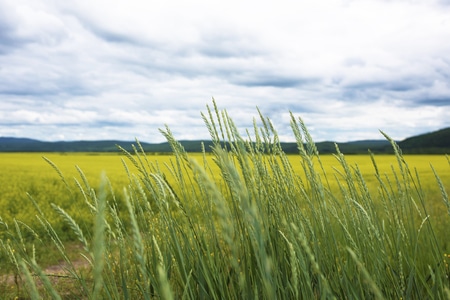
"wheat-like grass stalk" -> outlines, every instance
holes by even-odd
[[[93,233],[92,246],[93,272],[94,284],[92,294],[92,298],[95,299],[99,297],[104,284],[103,276],[102,274],[105,262],[105,236],[106,222],[105,218],[106,210],[106,175],[103,174],[101,179],[100,192],[99,196],[96,202],[97,203],[95,220]]]
[[[70,193],[72,193],[72,191],[63,174],[56,164],[54,163],[49,159],[47,157],[43,156],[42,158],[54,169],[59,176],[61,180],[64,184],[66,188],[69,192]]]
[[[367,283],[369,287],[372,291],[375,297],[375,299],[385,299],[384,295],[383,294],[370,274],[366,269],[363,264],[358,258],[355,253],[350,248],[346,248],[353,260],[357,265],[359,270],[362,272],[364,279]]]
[[[31,299],[41,299],[36,283],[24,260],[20,259],[19,261],[19,265],[22,273],[24,274],[25,280],[29,293]]]
[[[77,237],[79,241],[83,244],[84,249],[89,252],[89,245],[80,227],[76,222],[64,209],[59,206],[52,203],[52,206],[64,220],[68,223],[70,227]]]
[[[444,185],[433,166],[431,166],[433,173],[434,174],[439,187],[441,192],[443,201],[447,208],[448,213],[450,216],[450,204],[449,197],[447,193]]]

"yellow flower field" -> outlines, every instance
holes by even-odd
[[[92,187],[97,189],[103,171],[109,179],[117,197],[121,197],[122,189],[128,185],[129,181],[123,162],[127,165],[131,173],[137,173],[126,156],[115,153],[0,153],[0,217],[9,224],[14,218],[28,223],[34,223],[36,211],[27,193],[43,208],[51,210],[49,203],[55,203],[62,206],[69,214],[73,213],[80,218],[86,206],[73,200],[84,201],[77,195],[71,195],[57,171],[42,157],[45,157],[56,165],[72,190],[77,190],[75,179],[82,184],[82,179],[76,165],[82,170]],[[450,167],[446,156],[440,155],[406,155],[405,159],[411,169],[416,169],[428,204],[429,213],[444,220],[447,213],[436,179],[430,165],[432,165],[444,184],[447,190],[450,190]],[[358,167],[371,191],[376,196],[378,183],[375,174],[375,168],[369,155],[347,155],[346,160],[351,166]],[[321,155],[321,161],[331,187],[338,189],[337,180],[341,179],[342,168],[334,155]],[[384,177],[386,173],[393,180],[392,170],[398,169],[398,164],[394,155],[375,155],[378,172]],[[147,158],[150,164],[157,165],[168,177],[169,182],[174,182],[166,165],[171,163],[172,155],[154,155],[148,154]],[[302,176],[301,157],[297,155],[288,155],[295,172]],[[214,163],[207,154],[206,159],[212,173],[218,172]],[[188,154],[202,164],[203,159],[201,154]],[[315,167],[321,172],[318,162]]]

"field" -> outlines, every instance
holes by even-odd
[[[231,143],[222,145],[211,116],[208,126],[216,145],[212,154],[189,154],[183,151],[168,131],[163,132],[173,147],[173,154],[169,156],[146,155],[142,153],[96,154],[17,153],[0,155],[1,181],[0,195],[1,227],[0,269],[3,274],[2,293],[11,297],[48,298],[170,299],[305,298],[389,298],[450,298],[449,266],[450,246],[448,236],[450,206],[446,193],[450,188],[450,164],[447,156],[404,156],[396,149],[397,155],[319,156],[302,124],[293,123],[300,150],[298,155],[284,155],[278,147],[276,135],[266,123],[255,144],[249,144],[239,136],[228,119],[222,120]],[[64,276],[69,282],[62,285],[46,266],[65,263],[67,271]]]
[[[38,202],[42,209],[52,214],[51,218],[55,223],[55,227],[63,240],[68,240],[73,237],[63,221],[51,207],[51,203],[61,206],[68,213],[82,223],[92,225],[92,218],[79,193],[69,192],[78,190],[76,180],[82,185],[83,181],[78,168],[82,171],[92,187],[98,188],[102,172],[107,176],[114,190],[116,197],[122,197],[122,189],[128,185],[129,181],[124,164],[130,164],[126,156],[119,153],[0,153],[0,181],[2,185],[0,189],[0,209],[2,220],[9,224],[15,219],[23,221],[28,224],[38,225],[35,216],[37,212],[30,198],[34,198]],[[446,156],[442,155],[405,155],[405,160],[411,168],[417,170],[429,211],[440,230],[445,230],[448,218],[446,208],[434,174],[431,167],[432,165],[447,189],[450,190],[450,170]],[[369,155],[350,155],[345,157],[349,165],[358,167],[369,189],[376,195],[378,186],[373,163]],[[343,171],[336,157],[332,155],[322,155],[320,158],[329,179],[331,188],[335,191],[339,191],[335,175]],[[392,174],[392,167],[396,168],[397,160],[394,155],[381,155],[375,157],[379,173],[388,175]],[[154,164],[160,166],[161,170],[170,176],[168,165],[175,160],[173,155],[148,155],[148,160]],[[301,156],[297,155],[287,155],[289,160],[297,174],[302,174]],[[207,164],[212,168],[212,173],[220,174],[220,169],[214,164],[212,155],[206,155]],[[203,155],[194,153],[189,155],[200,163],[203,159]],[[45,158],[59,168],[60,174],[53,167]],[[138,171],[130,165],[130,173]],[[69,187],[68,189],[62,179],[61,174]],[[173,178],[169,178],[169,182],[175,183]]]
[[[29,197],[33,197],[44,210],[52,211],[50,204],[54,203],[61,206],[70,214],[82,219],[80,209],[83,208],[81,195],[71,194],[58,173],[44,158],[48,159],[57,166],[71,190],[77,191],[76,181],[83,182],[77,167],[81,170],[88,180],[90,185],[95,188],[99,187],[102,171],[108,177],[117,197],[121,197],[122,189],[130,183],[123,163],[129,164],[130,172],[137,172],[125,155],[118,153],[0,153],[0,181],[2,185],[0,189],[0,206],[1,216],[5,222],[11,223],[14,218],[28,223],[35,219],[36,211]],[[437,219],[445,220],[447,212],[431,166],[435,169],[447,189],[450,190],[450,170],[446,156],[442,155],[405,155],[405,160],[411,168],[417,170],[429,210]],[[349,165],[358,167],[372,193],[376,194],[378,185],[372,160],[369,155],[350,155],[345,157]],[[333,190],[338,191],[338,187],[334,175],[343,171],[337,159],[332,155],[321,155],[321,160]],[[375,157],[379,173],[388,175],[392,174],[392,167],[396,168],[397,160],[394,155],[381,155]],[[174,161],[174,155],[148,155],[148,160],[156,165],[158,164],[163,172],[170,174],[169,170],[166,165]],[[297,155],[287,155],[289,160],[297,174],[302,174],[301,156]],[[213,155],[206,155],[207,162],[213,173],[219,174],[220,170],[212,161]],[[202,155],[193,153],[189,155],[200,163],[203,159]],[[87,211],[84,222],[90,223],[90,215]],[[63,231],[61,237],[66,238]],[[174,183],[173,177],[170,181]]]

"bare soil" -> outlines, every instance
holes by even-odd
[[[47,266],[43,270],[51,282],[54,288],[59,292],[63,299],[83,299],[81,295],[83,294],[73,275],[70,271],[72,268],[66,261],[61,261],[57,263]],[[23,297],[25,288],[25,283],[23,278],[14,274],[8,274],[0,276],[0,289],[1,293],[6,295],[6,298],[1,299],[29,299]],[[90,266],[89,262],[84,258],[79,256],[80,251],[78,251],[78,258],[71,261],[74,269],[80,274],[80,272],[88,273]],[[41,281],[36,277],[36,285],[39,290],[44,290],[44,287]],[[73,251],[80,250],[77,245],[70,250]]]

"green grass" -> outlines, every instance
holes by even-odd
[[[269,120],[261,115],[260,126],[243,138],[225,111],[219,111],[215,105],[202,116],[214,142],[212,166],[205,152],[203,159],[192,158],[176,140],[168,128],[161,131],[172,147],[173,159],[164,166],[151,162],[139,146],[133,154],[124,152],[128,159],[123,161],[128,182],[119,197],[104,176],[94,190],[86,178],[74,189],[68,184],[69,193],[82,195],[79,204],[91,214],[91,226],[82,226],[63,208],[55,204],[53,208],[82,246],[78,258],[74,257],[46,217],[47,211],[36,210],[39,229],[19,221],[2,222],[7,234],[1,241],[2,254],[8,258],[18,279],[17,289],[9,291],[9,295],[35,299],[56,298],[110,299],[353,299],[444,299],[450,297],[447,232],[436,231],[434,224],[436,216],[432,212],[418,175],[411,169],[395,143],[387,135],[396,153],[396,161],[389,175],[379,172],[375,156],[371,156],[376,176],[375,189],[369,187],[358,166],[349,164],[338,148],[335,157],[338,166],[332,174],[327,170],[303,122],[292,116],[291,124],[298,146],[298,168],[281,149],[278,137]],[[33,243],[38,244],[40,240],[49,240],[67,266],[70,288],[75,292],[69,296],[40,266]],[[442,196],[444,206],[450,208],[445,184],[438,179],[434,187]],[[84,260],[85,267],[74,264],[78,260]]]

